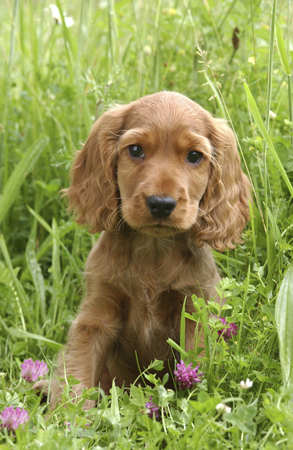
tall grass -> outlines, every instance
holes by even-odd
[[[4,50],[0,72],[0,228],[0,368],[2,383],[0,390],[0,412],[7,405],[26,407],[31,418],[26,432],[19,429],[14,437],[0,429],[0,447],[25,449],[50,448],[116,448],[267,449],[292,448],[292,332],[291,267],[293,232],[292,189],[293,169],[292,95],[291,78],[292,66],[290,2],[262,0],[246,2],[205,0],[152,0],[148,2],[129,0],[56,1],[60,14],[59,23],[52,19],[48,1],[8,0],[1,4],[0,25],[0,46]],[[66,201],[60,199],[59,190],[69,185],[68,172],[73,155],[87,136],[94,120],[111,104],[127,102],[162,89],[175,90],[187,95],[217,116],[226,118],[235,131],[244,168],[253,184],[254,203],[251,207],[252,219],[244,233],[244,243],[233,251],[215,255],[223,277],[221,293],[229,299],[223,312],[215,303],[204,304],[201,299],[194,299],[198,311],[192,318],[204,324],[206,350],[205,357],[198,356],[196,349],[187,355],[184,349],[184,314],[183,310],[180,343],[169,342],[190,363],[199,364],[205,380],[192,392],[166,391],[158,375],[146,374],[155,388],[134,385],[128,392],[113,386],[111,395],[102,397],[98,407],[86,413],[82,411],[82,401],[72,406],[69,400],[70,379],[63,401],[68,405],[45,417],[46,408],[20,377],[20,364],[26,358],[45,359],[51,369],[57,350],[61,348],[78,307],[83,291],[83,269],[88,252],[96,239],[75,224],[66,211]],[[217,340],[219,324],[208,317],[224,313],[229,321],[238,323],[238,335],[229,343]],[[162,410],[161,421],[151,420],[144,411],[150,395]],[[231,39],[236,26],[240,31],[238,49],[233,47]],[[253,387],[246,391],[240,388],[240,380],[253,379]],[[222,414],[215,408],[219,402],[231,406],[231,412]],[[84,392],[84,398],[100,398],[101,393],[94,389]],[[75,22],[71,28],[66,26],[66,16],[72,16]]]

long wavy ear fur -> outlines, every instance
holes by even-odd
[[[197,245],[201,245],[205,242],[215,249],[221,251],[228,249],[234,248],[236,243],[241,243],[241,233],[250,217],[249,213],[250,189],[250,184],[246,176],[241,169],[239,156],[234,135],[232,131],[226,124],[224,120],[212,118],[210,135],[209,137],[214,150],[210,178],[206,191],[200,203],[200,210],[195,233],[195,238]]]
[[[116,178],[117,143],[123,129],[123,122],[128,106],[119,106],[105,113],[96,121],[86,142],[81,151],[77,152],[77,156],[71,171],[72,184],[69,188],[64,190],[64,194],[68,196],[70,204],[70,208],[76,213],[76,221],[80,224],[88,224],[90,228],[89,232],[94,233],[115,228],[117,222],[119,193]]]

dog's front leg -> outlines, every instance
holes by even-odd
[[[112,352],[117,335],[121,328],[121,311],[117,304],[117,300],[111,299],[106,294],[105,290],[103,298],[86,298],[83,303],[79,314],[69,330],[68,343],[64,351],[60,352],[58,360],[58,367],[56,372],[57,378],[53,379],[50,385],[48,381],[44,380],[35,383],[34,389],[43,391],[50,396],[50,406],[53,410],[61,396],[66,383],[60,379],[71,375],[81,383],[73,386],[72,396],[80,397],[83,389],[97,386],[100,384],[102,389],[107,392],[109,388],[109,376],[107,366],[107,361]],[[86,400],[84,410],[94,406],[94,401]]]

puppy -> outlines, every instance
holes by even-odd
[[[250,183],[242,171],[233,133],[224,120],[215,118],[196,103],[181,94],[170,92],[160,92],[109,110],[95,123],[84,146],[77,156],[72,169],[72,184],[66,191],[71,207],[76,212],[78,224],[88,224],[92,233],[102,232],[88,259],[86,267],[86,294],[77,317],[71,327],[65,352],[60,354],[57,375],[61,377],[72,375],[81,382],[74,389],[78,397],[83,388],[100,386],[107,394],[114,378],[117,386],[128,386],[139,377],[138,361],[141,368],[147,367],[154,358],[165,361],[165,371],[174,366],[172,350],[166,342],[169,337],[179,343],[181,310],[186,297],[186,311],[192,314],[194,310],[190,295],[195,294],[208,300],[216,295],[216,287],[220,279],[210,248],[221,251],[235,247],[249,218]],[[62,394],[62,383],[57,378],[51,382],[49,394],[52,409]],[[194,348],[195,322],[186,320],[186,351]],[[48,381],[39,381],[34,385],[35,389],[48,391]],[[93,402],[86,400],[85,408],[93,407]]]

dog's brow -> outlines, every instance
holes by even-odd
[[[208,138],[205,137],[192,132],[193,133],[188,133],[185,135],[183,134],[179,136],[179,140],[177,137],[177,141],[176,143],[179,149],[182,149],[185,153],[186,149],[189,149],[198,150],[205,154],[207,156],[211,156],[212,152],[212,146]]]
[[[146,129],[138,128],[133,128],[135,129],[128,130],[123,133],[120,138],[119,141],[120,144],[125,142],[124,141],[131,143],[133,140],[147,140],[149,133]]]

